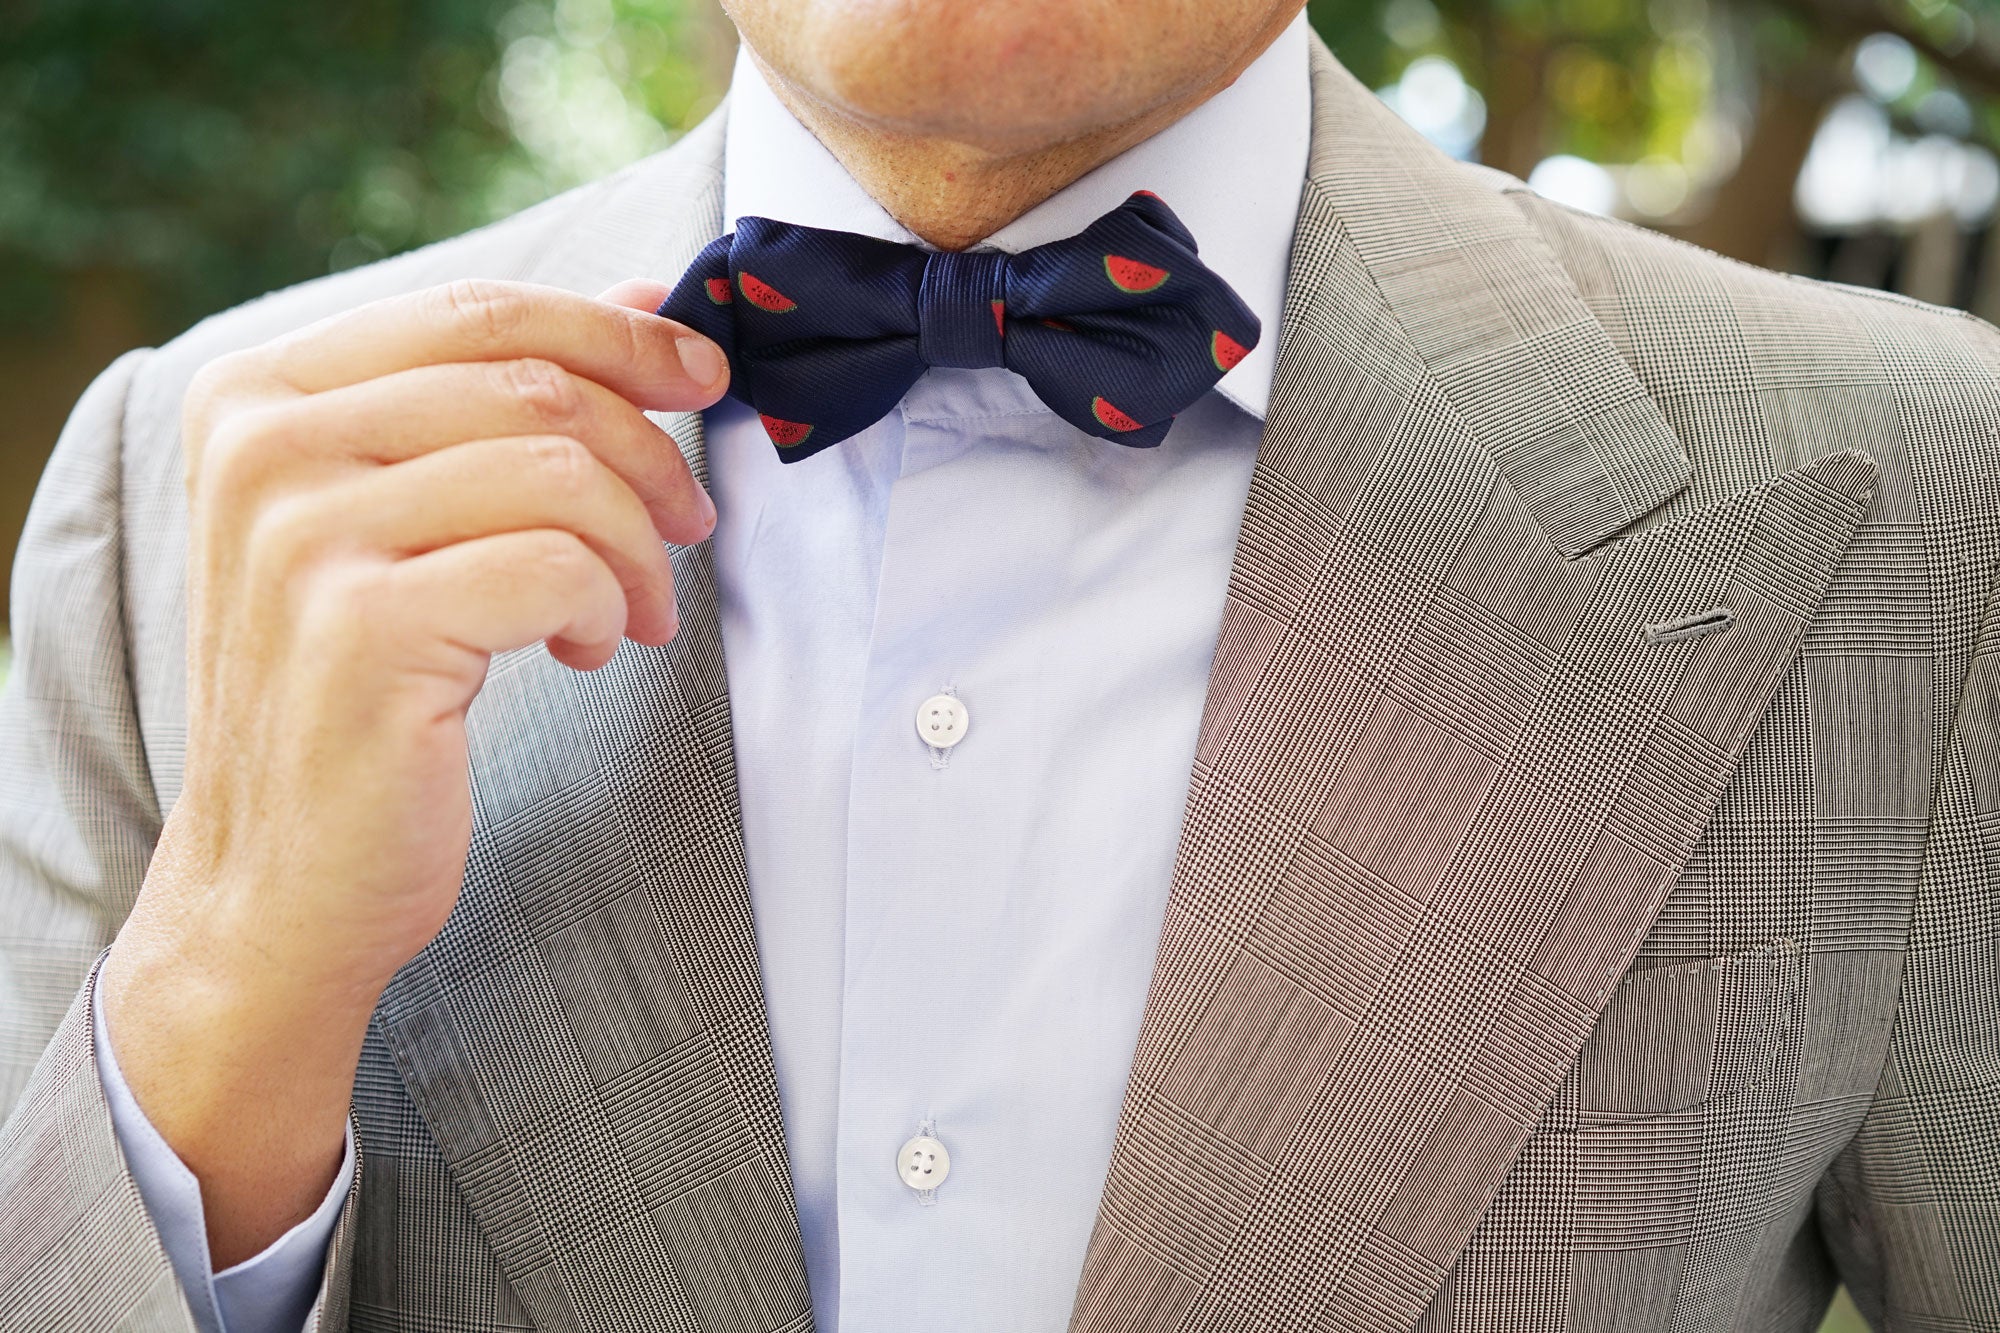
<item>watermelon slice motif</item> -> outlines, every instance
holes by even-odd
[[[1103,260],[1107,279],[1120,290],[1129,293],[1145,293],[1158,289],[1170,276],[1169,271],[1137,260],[1107,253]]]
[[[797,308],[797,303],[788,298],[773,287],[745,271],[738,274],[738,284],[745,298],[760,309],[773,313],[787,313]]]
[[[707,295],[711,302],[718,305],[725,305],[733,303],[733,296],[728,278],[707,278],[705,285]]]
[[[1005,300],[995,299],[990,302],[997,333],[1004,339],[1005,333]]]
[[[771,440],[780,447],[794,447],[805,443],[815,429],[811,424],[788,421],[766,414],[760,414],[760,420]]]
[[[1218,369],[1226,373],[1240,363],[1250,350],[1219,329],[1212,332],[1211,345],[1211,354],[1213,362]]]
[[[1117,408],[1101,396],[1096,396],[1092,402],[1092,411],[1096,420],[1109,429],[1124,432],[1140,429],[1143,424]]]

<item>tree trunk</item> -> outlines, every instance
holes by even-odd
[[[1545,82],[1549,57],[1548,44],[1540,38],[1512,32],[1505,20],[1488,10],[1480,26],[1487,116],[1479,153],[1483,163],[1525,179],[1544,155],[1547,143]]]
[[[1798,227],[1792,194],[1820,121],[1836,90],[1828,81],[1813,79],[1814,88],[1801,87],[1803,81],[1774,74],[1762,84],[1757,116],[1736,173],[1718,188],[1706,215],[1673,231],[1682,238],[1720,253],[1755,264],[1784,267]]]
[[[0,400],[7,408],[0,426],[0,636],[6,632],[8,576],[31,495],[59,432],[76,399],[91,379],[119,354],[160,336],[144,315],[144,290],[133,275],[105,270],[84,270],[73,275],[63,296],[63,323],[48,330],[0,337]]]

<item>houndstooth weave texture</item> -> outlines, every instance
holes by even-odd
[[[1811,1330],[1839,1278],[1881,1328],[2000,1329],[1999,610],[1994,604],[1998,334],[1968,317],[1745,269],[1648,233],[1568,212],[1429,150],[1316,47],[1314,151],[1294,250],[1274,402],[1244,519],[1155,980],[1073,1323],[1075,1330]],[[805,1330],[811,1324],[750,926],[712,576],[700,548],[677,553],[683,632],[581,677],[530,651],[500,658],[471,716],[476,831],[459,911],[383,998],[355,1087],[362,1169],[333,1246],[316,1328]],[[109,1128],[83,1020],[92,961],[124,919],[179,781],[185,710],[178,398],[204,360],[370,299],[462,276],[521,278],[592,292],[637,273],[670,278],[720,229],[719,121],[657,158],[473,236],[255,303],[112,367],[80,404],[41,489],[17,566],[15,667],[0,712],[0,1258],[0,1329],[186,1329],[190,1324]],[[1722,608],[1727,627],[1674,638],[1644,632]],[[698,422],[668,421],[700,467]]]

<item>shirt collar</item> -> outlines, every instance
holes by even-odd
[[[1303,12],[1234,83],[1170,126],[1081,178],[996,232],[981,246],[1011,253],[1077,233],[1139,189],[1150,189],[1167,202],[1195,237],[1203,260],[1231,285],[1262,323],[1259,343],[1217,386],[1218,391],[1259,419],[1266,413],[1275,363],[1290,246],[1307,164],[1311,124],[1309,44]],[[916,238],[885,212],[775,96],[746,52],[739,52],[731,82],[725,152],[725,217],[732,230],[741,216],[756,216],[916,244]]]

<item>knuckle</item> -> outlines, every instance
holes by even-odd
[[[559,365],[539,358],[525,358],[505,363],[502,371],[509,392],[539,420],[548,425],[561,426],[574,421],[582,412],[582,396],[572,376]]]
[[[207,433],[198,452],[191,451],[186,458],[186,479],[191,503],[227,505],[250,491],[269,465],[282,429],[274,414],[268,411],[248,410],[229,413],[217,420]]]
[[[458,279],[433,290],[446,318],[475,343],[488,347],[504,346],[518,336],[525,322],[528,307],[519,293],[504,283],[483,279]]]
[[[207,470],[213,473],[227,473],[239,470],[260,451],[260,439],[268,428],[268,423],[249,413],[238,413],[219,421],[208,437],[204,454]]]
[[[246,448],[241,427],[233,424],[219,424],[203,432],[187,431],[184,438],[183,468],[186,491],[192,510],[213,500],[224,479],[237,475],[237,457]]]
[[[226,416],[230,402],[247,376],[249,352],[240,350],[221,355],[203,364],[191,377],[183,396],[182,409],[183,432],[192,450],[200,445]]]
[[[354,645],[368,638],[372,627],[380,626],[391,605],[391,580],[388,566],[356,563],[332,570],[314,581],[308,601],[300,618],[305,635],[323,646]]]
[[[182,417],[185,432],[192,438],[200,436],[217,415],[229,381],[229,371],[223,364],[225,357],[201,365],[190,379],[183,398]]]
[[[547,577],[569,588],[580,591],[586,590],[595,582],[602,563],[581,538],[567,531],[548,529],[539,531],[528,555],[537,568]]]
[[[276,498],[260,506],[248,526],[246,548],[251,567],[261,575],[284,581],[309,562],[322,545],[320,508],[303,494]]]
[[[606,322],[606,333],[611,345],[609,349],[620,365],[640,367],[658,359],[660,352],[658,343],[649,342],[645,332],[650,331],[655,339],[661,338],[661,333],[622,311],[614,311]],[[663,321],[653,320],[656,325]]]
[[[585,493],[594,479],[593,474],[598,465],[589,450],[577,440],[562,436],[540,436],[532,439],[528,445],[533,467],[541,485],[564,498],[573,498]]]

